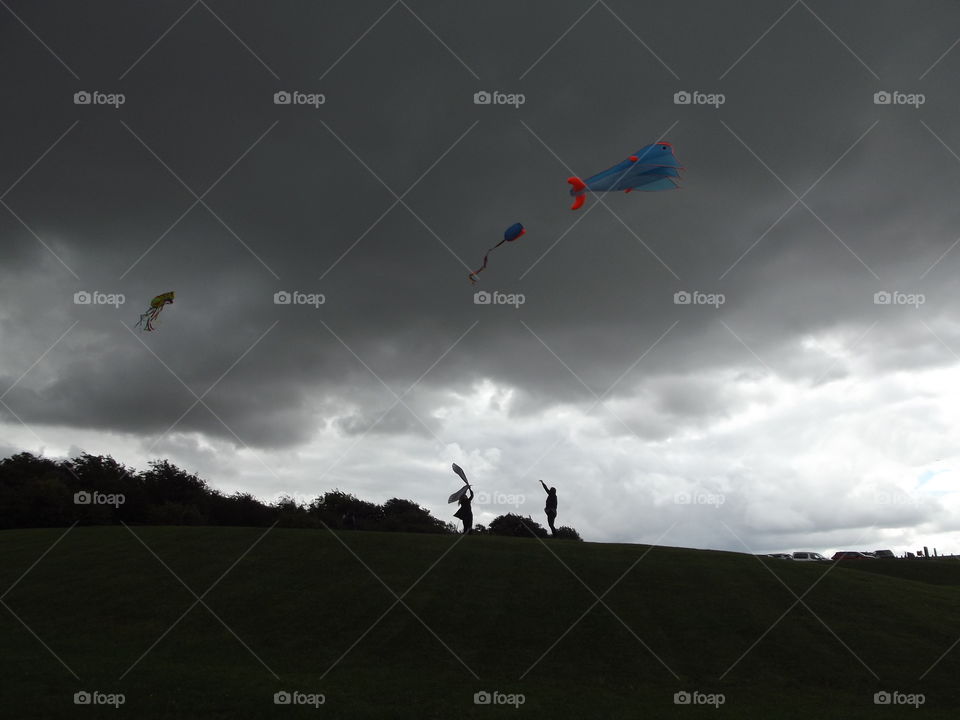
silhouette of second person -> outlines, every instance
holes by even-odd
[[[472,502],[474,495],[472,488],[468,488],[467,492],[459,498],[459,507],[454,516],[460,519],[464,525],[464,534],[468,534],[472,533],[473,516],[472,515]]]
[[[547,517],[550,530],[552,535],[556,536],[555,520],[557,516],[557,492],[555,487],[548,488],[542,480],[540,481],[547,495],[545,506],[545,513]]]

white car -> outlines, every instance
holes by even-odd
[[[794,561],[804,561],[813,562],[822,561],[826,562],[828,560],[819,553],[803,551],[801,552],[794,552],[792,556]]]

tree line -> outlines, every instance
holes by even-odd
[[[165,460],[150,461],[148,470],[137,471],[108,456],[84,454],[68,460],[52,460],[24,452],[0,460],[0,529],[68,526],[76,522],[85,525],[107,525],[111,524],[152,525],[277,526],[281,527],[373,531],[390,531],[450,534],[458,532],[453,524],[437,518],[413,501],[394,497],[381,504],[360,499],[339,489],[327,491],[307,503],[287,496],[268,504],[248,493],[238,492],[228,495],[209,486],[207,482]],[[549,538],[549,533],[533,519],[510,513],[495,518],[488,526],[476,525],[475,534]],[[561,526],[556,537],[581,540],[575,529]]]

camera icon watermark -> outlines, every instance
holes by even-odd
[[[284,90],[273,93],[273,104],[278,105],[310,106],[317,109],[326,102],[326,96],[322,93],[307,93],[297,90],[289,91]]]
[[[712,306],[717,309],[726,302],[725,294],[721,293],[707,293],[696,290],[692,291],[681,290],[674,293],[673,298],[674,305],[703,305]]]
[[[893,91],[879,91],[874,93],[873,98],[874,105],[907,105],[912,106],[917,109],[926,102],[925,94],[919,93],[906,93],[895,90]]]
[[[121,493],[111,494],[102,493],[95,491],[87,491],[85,490],[74,493],[74,505],[111,505],[116,508],[125,503],[125,495]]]
[[[473,701],[475,705],[511,705],[516,709],[525,703],[525,695],[520,693],[505,693],[494,690],[493,692],[483,690],[478,692],[473,695]]]
[[[684,691],[675,692],[673,696],[673,701],[675,705],[711,705],[715,708],[725,704],[725,695],[722,693],[705,693],[698,691]]]
[[[511,305],[515,308],[518,308],[525,303],[525,295],[521,293],[505,293],[498,291],[483,291],[474,292],[474,304],[481,305]]]
[[[326,302],[325,294],[319,293],[306,293],[295,290],[293,291],[279,291],[274,293],[273,300],[274,304],[279,305],[309,305],[318,308]]]
[[[121,293],[106,293],[99,291],[88,291],[82,290],[74,293],[73,298],[74,305],[112,305],[115,309],[126,302],[125,295]]]
[[[912,306],[917,309],[926,302],[925,294],[919,293],[907,293],[899,291],[890,291],[882,290],[874,293],[873,298],[874,305],[883,305]]]
[[[706,93],[699,91],[690,91],[682,90],[674,93],[673,100],[674,104],[679,105],[704,105],[713,106],[716,110],[725,103],[725,95],[721,93]]]
[[[920,693],[904,693],[896,691],[880,691],[874,694],[873,699],[875,705],[906,705],[913,706],[915,709],[924,704],[926,699],[924,694]]]
[[[125,703],[125,695],[122,693],[106,693],[98,691],[87,691],[83,690],[73,694],[73,703],[76,705],[107,705],[117,708]]]
[[[274,693],[272,702],[276,705],[311,706],[318,709],[320,705],[325,704],[326,698],[324,694],[320,693],[306,693],[299,691],[284,691]]]
[[[526,102],[525,95],[521,93],[506,93],[498,91],[487,91],[483,90],[474,93],[473,98],[474,105],[510,105],[517,109]]]
[[[72,102],[76,105],[103,105],[112,106],[117,109],[126,102],[126,98],[124,93],[106,93],[99,91],[90,91],[82,90],[74,93]]]

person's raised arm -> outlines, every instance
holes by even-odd
[[[549,490],[541,478],[540,482],[543,487],[544,491],[549,495]]]
[[[472,488],[468,486],[468,498],[471,502],[474,498],[474,494]]]

